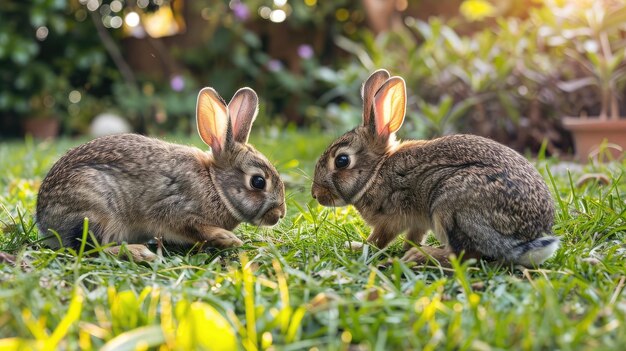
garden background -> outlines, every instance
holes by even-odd
[[[600,115],[605,91],[610,88],[615,95],[623,95],[624,84],[623,39],[624,4],[620,1],[558,1],[554,0],[492,1],[409,1],[405,0],[273,1],[207,1],[35,0],[30,2],[10,1],[2,6],[0,30],[0,76],[4,84],[0,94],[0,137],[20,137],[31,130],[34,121],[51,120],[42,128],[53,134],[74,135],[85,134],[96,115],[111,111],[128,121],[134,131],[153,134],[192,132],[195,94],[202,86],[213,86],[227,98],[240,86],[250,85],[260,94],[262,110],[259,126],[291,126],[346,130],[358,122],[361,101],[356,91],[371,71],[383,67],[407,79],[409,108],[403,136],[421,138],[456,132],[467,132],[487,136],[521,151],[538,151],[544,141],[549,154],[564,154],[573,150],[570,134],[563,128],[561,116]],[[624,109],[624,99],[617,100],[617,114]],[[610,43],[608,54],[603,39]]]

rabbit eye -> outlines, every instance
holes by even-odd
[[[349,166],[350,162],[350,158],[348,155],[344,154],[339,154],[335,159],[335,164],[336,168],[341,169],[346,167]]]
[[[262,176],[256,175],[254,176],[252,176],[250,180],[250,185],[254,188],[261,190],[265,189],[266,181]]]

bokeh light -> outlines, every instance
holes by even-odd
[[[250,16],[250,11],[247,5],[244,4],[240,1],[231,1],[231,8],[236,19],[243,21],[247,20]]]
[[[267,64],[267,66],[270,71],[275,72],[282,70],[283,66],[282,62],[278,61],[280,60],[272,59]]]
[[[109,5],[107,4],[105,4],[99,7],[99,13],[104,16],[111,14],[111,10]]]
[[[111,11],[116,12],[118,12],[122,10],[123,6],[122,2],[118,0],[116,0],[111,2],[110,7]]]
[[[201,16],[203,19],[208,21],[210,18],[211,11],[210,8],[203,8],[201,11]]]
[[[135,12],[129,12],[125,17],[125,23],[130,27],[136,27],[138,24],[139,26],[140,19],[139,15]]]
[[[100,1],[98,0],[88,0],[86,4],[87,9],[90,11],[95,11],[99,8],[100,4]]]
[[[347,20],[349,18],[350,14],[348,10],[344,8],[341,8],[337,10],[335,15],[336,15],[337,20],[342,21],[342,22]]]
[[[114,28],[119,28],[122,26],[123,22],[122,18],[119,16],[113,16],[111,20],[111,27]]]
[[[87,16],[87,12],[83,9],[78,9],[75,13],[75,17],[77,21],[82,22],[86,19]]]
[[[261,6],[258,11],[259,15],[264,19],[269,19],[272,12],[272,11],[269,7],[265,6]]]
[[[298,46],[298,54],[300,58],[304,59],[308,59],[312,58],[314,54],[314,50],[313,49],[310,45],[306,44],[305,44]]]
[[[82,96],[80,92],[76,90],[72,90],[69,94],[68,99],[71,103],[75,104],[81,101]]]
[[[285,20],[287,16],[285,11],[281,9],[277,9],[272,11],[269,17],[272,22],[276,23],[280,23],[284,21],[286,21]]]
[[[36,36],[39,41],[44,41],[47,37],[49,33],[49,31],[47,27],[45,26],[40,26],[36,31]]]
[[[175,76],[171,78],[170,83],[171,88],[175,91],[179,92],[183,90],[185,86],[185,82],[183,77],[179,75],[175,75]]]

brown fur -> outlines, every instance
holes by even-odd
[[[442,244],[446,245],[446,250],[432,250],[433,256],[445,261],[448,252],[474,256],[478,254],[497,259],[525,264],[539,263],[545,259],[542,248],[555,249],[559,239],[550,236],[554,215],[554,206],[548,187],[533,166],[522,156],[510,148],[485,138],[469,135],[453,135],[426,141],[396,142],[393,133],[387,138],[376,134],[368,123],[348,132],[333,142],[320,158],[316,167],[312,194],[324,206],[353,204],[369,225],[374,227],[368,241],[381,248],[386,246],[402,232],[407,232],[407,240],[418,245],[430,228]],[[348,168],[338,169],[334,165],[335,157],[340,153],[349,155],[352,162]],[[414,247],[404,259],[419,261],[423,259]]]

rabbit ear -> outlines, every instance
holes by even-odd
[[[228,106],[229,115],[232,125],[234,140],[241,143],[247,143],[251,127],[258,113],[258,98],[256,94],[252,89],[246,87],[240,89],[235,93]]]
[[[371,128],[373,132],[375,128],[374,119],[372,108],[373,108],[373,102],[375,94],[390,76],[389,72],[384,69],[380,69],[371,74],[362,86],[361,93],[363,101],[363,125],[372,127]]]
[[[376,93],[374,99],[374,110],[376,130],[377,135],[386,138],[391,134],[395,133],[401,126],[405,117],[406,107],[406,90],[405,81],[400,77],[392,77],[385,82]]]
[[[203,141],[210,146],[214,154],[218,154],[227,147],[227,145],[232,137],[232,131],[226,108],[225,102],[213,88],[205,87],[199,93],[197,103],[197,123],[198,131]]]

